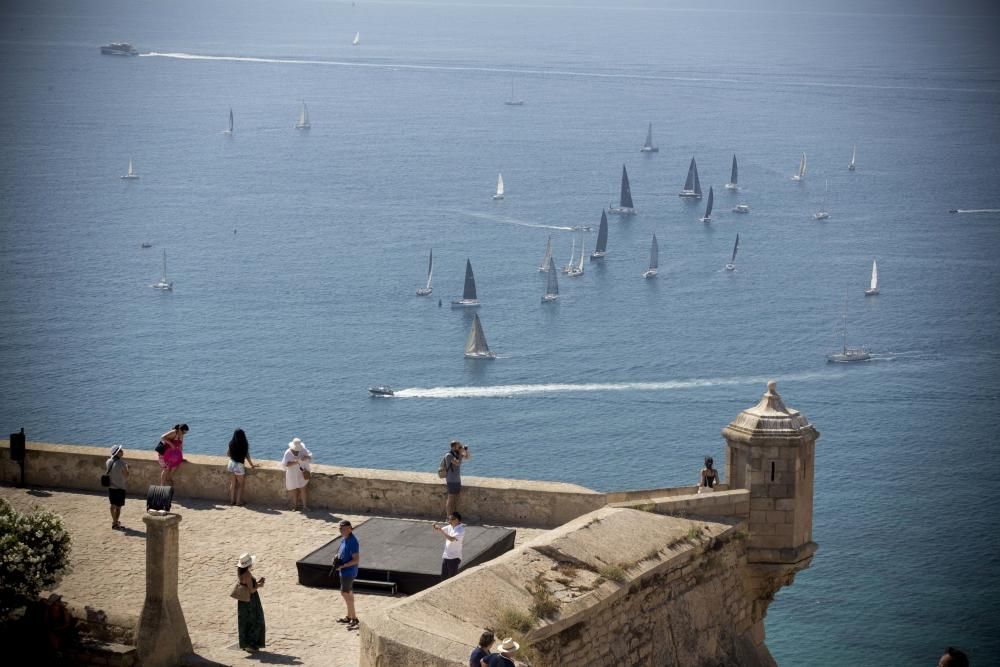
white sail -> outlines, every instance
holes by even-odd
[[[430,250],[428,268],[426,286],[422,288],[418,288],[416,292],[417,296],[423,296],[430,295],[432,292],[433,259],[433,249]]]
[[[504,185],[502,177],[502,174],[498,174],[498,179],[496,189],[496,195],[502,197],[504,194]]]
[[[472,324],[465,348],[464,357],[478,359],[492,359],[496,357],[496,354],[490,351],[486,339],[478,314],[476,314]]]
[[[224,130],[224,134],[233,134],[234,130],[234,115],[231,107],[229,111],[228,124],[228,129]]]
[[[163,254],[163,258],[162,273],[160,279],[152,285],[153,288],[165,291],[172,291],[172,282],[168,281],[167,277],[166,262],[166,254],[164,249]]]
[[[134,172],[132,159],[130,156],[127,174],[130,177],[134,177]]]
[[[549,271],[552,258],[552,248],[551,235],[549,235],[544,256],[538,269],[540,273]]]
[[[570,259],[567,264],[562,269],[564,273],[569,273],[573,269],[575,261],[575,236],[572,240],[571,251],[571,255]]]
[[[871,272],[870,289],[872,290],[876,290],[878,286],[878,275],[877,264],[876,260],[873,260],[872,273]]]
[[[295,126],[298,129],[308,129],[312,126],[309,120],[308,110],[305,102],[303,101],[301,104],[300,114],[297,122]]]
[[[807,161],[806,155],[803,151],[800,161],[800,165],[798,175],[799,179],[803,179],[806,173]]]
[[[856,167],[856,143],[852,150],[852,157],[850,162],[848,166],[849,170],[854,171]]]
[[[356,32],[356,34],[353,39],[351,44],[355,46],[360,45],[360,32]]]
[[[580,256],[578,262],[574,264],[571,257],[570,268],[568,274],[573,277],[579,276],[583,275],[584,271],[585,241],[581,230],[581,247]]]

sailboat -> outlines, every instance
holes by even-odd
[[[581,248],[579,260],[577,264],[571,267],[570,271],[567,272],[570,277],[576,277],[584,275],[584,259],[585,253],[584,232],[581,230]]]
[[[651,121],[649,124],[645,141],[643,145],[640,149],[640,152],[649,153],[655,153],[659,151],[658,147],[654,146],[652,140],[652,126]]]
[[[736,240],[734,246],[730,262],[725,265],[725,270],[730,271],[735,271],[735,259],[738,251],[739,245],[739,234],[737,234]]]
[[[813,214],[816,220],[824,220],[829,218],[830,216],[829,212],[826,210],[827,206],[826,206],[828,190],[828,179],[825,185],[823,204],[820,210]]]
[[[730,181],[724,185],[725,189],[732,190],[738,190],[738,168],[736,155],[734,153],[732,161]]]
[[[300,114],[297,122],[294,128],[301,130],[306,130],[312,128],[309,119],[308,109],[304,100],[301,104]]]
[[[562,272],[567,274],[571,272],[575,265],[575,235],[572,240],[571,252],[571,256],[569,261],[567,265],[562,268]]]
[[[654,232],[652,239],[650,251],[649,268],[641,274],[643,278],[651,278],[657,276],[658,264],[658,243]]]
[[[479,307],[481,304],[477,298],[477,294],[475,280],[470,260],[467,259],[464,288],[462,299],[451,302],[452,307],[460,308],[465,307]]]
[[[700,218],[699,221],[705,223],[711,222],[711,214],[713,209],[714,197],[714,191],[711,185],[709,193],[705,212],[704,217]]]
[[[685,198],[692,198],[701,199],[702,193],[695,158],[692,157],[684,187],[678,196]]]
[[[464,358],[473,359],[496,359],[496,353],[490,351],[483,330],[478,314],[475,314],[465,348]]]
[[[416,296],[426,296],[432,294],[433,255],[433,251],[431,248],[429,255],[426,286],[416,290]]]
[[[623,163],[621,182],[619,206],[609,205],[608,212],[614,214],[628,216],[637,214],[637,210],[634,208],[626,166]]]
[[[511,106],[524,106],[524,101],[515,98],[514,87],[514,81],[512,76],[511,83],[511,93],[509,99],[505,101],[504,105]]]
[[[552,302],[558,299],[559,292],[558,285],[557,272],[555,267],[553,258],[549,254],[547,264],[545,269],[548,273],[546,284],[546,290],[542,298],[542,302]]]
[[[806,167],[807,163],[806,154],[803,152],[800,159],[800,163],[798,173],[790,177],[792,181],[803,181],[806,171]]]
[[[843,346],[840,352],[833,353],[827,356],[828,362],[835,363],[846,363],[866,361],[871,360],[871,355],[865,347],[850,348],[847,344],[847,309],[848,301],[846,293],[843,321]]]
[[[849,163],[848,168],[850,171],[854,171],[856,167],[856,144],[854,144],[852,152],[852,157]]]
[[[552,262],[552,235],[549,233],[549,240],[545,242],[545,255],[542,259],[542,263],[538,265],[539,272],[544,273],[551,269],[555,269],[555,266]]]
[[[360,32],[356,32],[356,33],[352,41],[352,46],[356,46],[360,45]]]
[[[591,256],[591,261],[598,259],[603,259],[606,253],[608,230],[608,225],[606,213],[602,209],[602,214],[598,232],[598,236],[595,249]]]
[[[157,282],[152,285],[153,288],[164,291],[172,291],[172,282],[167,280],[166,261],[166,254],[164,249],[163,254],[163,265],[161,277]]]
[[[126,180],[135,180],[139,179],[139,175],[134,172],[132,157],[129,158],[128,170],[126,174],[121,176],[120,178]]]
[[[496,192],[491,199],[495,200],[500,200],[504,199],[504,185],[502,177],[502,174],[498,174],[498,179],[496,187]]]
[[[878,282],[878,275],[877,262],[873,258],[873,262],[869,289],[864,292],[866,296],[879,295]]]
[[[230,108],[229,113],[228,124],[228,128],[222,132],[228,135],[232,135],[234,131],[234,118],[232,108]]]

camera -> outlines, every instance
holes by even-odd
[[[332,566],[335,570],[336,569],[340,567],[343,563],[343,562],[339,556],[337,556],[333,558]]]

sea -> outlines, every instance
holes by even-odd
[[[42,441],[150,449],[174,422],[189,423],[188,452],[223,455],[233,428],[245,428],[254,458],[277,459],[293,436],[301,438],[322,464],[433,472],[452,437],[470,444],[469,475],[571,482],[601,491],[695,484],[705,455],[725,461],[721,428],[762,396],[768,380],[817,427],[814,538],[820,547],[811,567],[777,595],[766,618],[767,642],[780,665],[933,665],[947,644],[967,649],[977,666],[998,663],[1000,433],[1000,160],[1000,8],[994,3],[884,0],[705,2],[190,0],[6,0],[0,11],[0,427]],[[558,267],[568,263],[572,244],[592,250],[602,209],[617,201],[623,163],[639,215],[611,219],[607,255],[576,278],[560,274],[560,300],[544,305],[545,275],[537,270],[550,238]],[[448,307],[461,294],[467,258],[475,271],[482,324],[495,361],[462,358],[474,312]],[[699,222],[707,201],[678,198],[692,156],[716,202],[710,223]],[[842,348],[869,347],[869,363],[830,364],[825,356]],[[131,41],[139,57],[101,56],[100,44]],[[659,241],[659,274],[643,280],[653,233]],[[416,297],[434,249],[433,295]],[[739,191],[724,190],[734,153],[739,161]],[[880,295],[866,298],[873,259],[879,266]],[[649,122],[659,153],[639,153]],[[374,383],[395,387],[396,398],[370,398]],[[155,291],[165,260],[173,291]],[[312,129],[293,128],[304,101]],[[507,197],[490,197],[502,172]],[[736,271],[725,271],[739,234]],[[130,158],[140,179],[122,180]],[[792,181],[805,152],[807,176]]]

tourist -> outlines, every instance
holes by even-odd
[[[239,644],[241,649],[251,652],[255,652],[265,647],[265,619],[258,591],[265,583],[265,578],[255,579],[250,572],[256,561],[256,556],[249,553],[244,553],[239,556],[237,563],[238,582],[248,587],[250,594],[250,598],[248,602],[237,601]]]
[[[956,648],[948,646],[939,660],[938,667],[969,667],[970,662],[966,653]]]
[[[519,644],[509,637],[502,640],[497,647],[498,653],[491,654],[484,664],[488,667],[516,667],[512,657],[519,648]]]
[[[242,499],[245,482],[246,469],[244,464],[248,464],[251,468],[255,467],[249,454],[249,446],[244,430],[238,428],[234,432],[228,446],[229,462],[226,469],[233,475],[229,485],[230,494],[230,505],[244,506],[246,503]]]
[[[700,473],[700,481],[698,491],[699,494],[713,492],[715,486],[718,482],[718,471],[713,467],[714,461],[712,457],[706,457],[704,460],[704,467]]]
[[[353,590],[354,579],[358,576],[360,557],[359,542],[353,534],[352,522],[343,519],[339,524],[339,528],[342,538],[338,552],[334,560],[333,566],[339,573],[341,593],[346,605],[346,616],[341,618],[336,622],[347,624],[347,630],[357,630],[360,622],[356,615]]]
[[[433,529],[442,533],[445,539],[445,543],[442,561],[441,576],[442,580],[455,576],[458,572],[462,556],[462,547],[465,527],[461,522],[461,515],[456,511],[450,514],[448,518],[448,525],[442,527],[435,523],[431,524]]]
[[[296,437],[290,442],[282,460],[282,464],[286,471],[286,488],[290,494],[291,510],[301,509],[303,511],[308,511],[307,496],[307,487],[310,475],[310,469],[311,453],[300,439]]]
[[[112,523],[111,528],[116,530],[121,528],[120,521],[121,510],[125,503],[127,479],[129,475],[128,464],[123,460],[124,450],[123,445],[115,445],[110,449],[111,456],[106,463],[107,474],[110,479],[108,493]]]
[[[158,458],[161,469],[160,486],[173,486],[173,473],[183,463],[183,440],[190,427],[186,424],[177,424],[169,431],[163,434],[157,447]]]
[[[447,490],[446,509],[445,516],[450,516],[457,508],[458,497],[461,492],[461,466],[463,461],[471,458],[469,448],[457,440],[452,440],[450,444],[450,451],[446,453],[440,465],[439,476],[443,471]]]
[[[491,654],[491,649],[495,641],[495,634],[488,630],[483,632],[479,640],[479,644],[472,652],[469,659],[469,667],[484,667],[487,663],[488,659]]]

